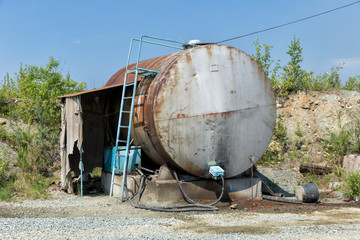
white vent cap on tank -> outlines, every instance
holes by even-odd
[[[196,44],[200,44],[202,42],[199,40],[191,40],[187,43],[189,44],[196,45]]]

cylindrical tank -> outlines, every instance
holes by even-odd
[[[271,84],[263,70],[253,58],[238,49],[224,45],[210,44],[189,49],[141,62],[139,67],[159,71],[155,77],[142,79],[137,90],[132,136],[135,144],[144,147],[144,151],[153,162],[158,164],[169,163],[178,169],[199,177],[207,177],[210,164],[224,167],[226,178],[237,176],[245,171],[260,158],[266,149],[272,136],[276,118],[276,107],[274,94]],[[125,69],[121,69],[108,81],[107,86],[123,82]],[[135,67],[131,64],[130,69]]]

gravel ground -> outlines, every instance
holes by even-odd
[[[162,213],[133,208],[127,203],[120,203],[117,199],[100,195],[92,197],[87,196],[82,199],[72,195],[56,195],[54,200],[36,201],[25,201],[18,203],[0,202],[0,239],[303,239],[307,238],[316,239],[360,239],[360,210],[359,205],[344,205],[320,206],[312,204],[302,206],[251,200],[237,202],[239,208],[231,210],[228,203],[220,203],[220,210],[216,212],[170,213]]]
[[[295,190],[298,185],[298,182],[303,178],[301,174],[296,172],[296,171],[284,169],[279,167],[264,167],[258,166],[257,168],[258,174],[262,181],[272,188],[272,190],[278,193],[282,193],[287,197],[294,196],[295,194]]]

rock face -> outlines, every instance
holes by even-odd
[[[9,177],[9,176],[14,174],[17,170],[16,166],[15,168],[14,166],[17,154],[16,153],[13,149],[6,144],[2,142],[0,142],[0,161],[5,161],[9,163],[9,169],[7,173],[6,172],[5,177]]]
[[[339,132],[341,128],[349,129],[354,127],[356,119],[360,117],[360,92],[356,91],[336,90],[338,91],[329,91],[323,92],[315,91],[303,92],[291,95],[286,99],[277,99],[278,112],[282,117],[282,123],[287,129],[287,136],[290,141],[295,142],[300,138],[307,143],[307,153],[303,156],[308,158],[311,163],[321,163],[325,155],[322,142],[323,139],[329,139],[330,132]]]
[[[355,171],[360,170],[360,155],[351,154],[344,157],[343,164],[343,169],[348,173],[352,171]]]

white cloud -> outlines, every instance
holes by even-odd
[[[340,58],[332,59],[331,61],[332,65],[338,65],[344,63],[345,63],[344,68],[351,69],[360,69],[360,57],[352,57],[354,58],[348,57],[350,58]]]

